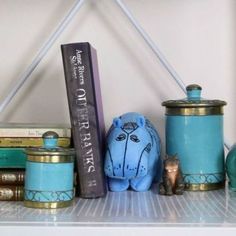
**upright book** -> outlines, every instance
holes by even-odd
[[[103,164],[105,136],[105,129],[101,96],[96,50],[88,43],[74,43],[74,44],[61,45],[68,99],[74,145],[76,150],[79,188],[77,191],[81,197],[88,198],[93,198],[105,196],[106,192],[106,183],[104,177]]]

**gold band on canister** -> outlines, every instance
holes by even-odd
[[[49,209],[53,209],[67,207],[71,205],[72,205],[73,201],[73,200],[66,201],[54,202],[38,202],[25,200],[24,202],[24,206],[27,207],[32,208]]]
[[[53,155],[47,155],[43,156],[42,154],[42,156],[38,155],[28,155],[27,157],[27,161],[41,163],[69,163],[74,162],[74,156],[69,156]]]
[[[171,100],[165,101],[161,104],[166,107],[166,115],[181,116],[197,116],[218,115],[223,115],[223,107],[227,104],[225,101],[217,100],[209,100],[201,98],[199,93],[199,97],[194,98],[190,96],[189,98],[189,95],[186,99],[176,100]],[[191,90],[196,89],[200,89],[201,91],[201,87],[197,85],[192,85],[187,87],[191,87]]]
[[[166,115],[183,116],[199,116],[216,115],[222,115],[224,114],[223,110],[223,106],[216,107],[212,106],[213,107],[166,107]]]
[[[185,184],[185,190],[190,191],[206,191],[215,190],[219,189],[224,188],[225,184],[225,182],[218,182],[220,183],[215,183],[199,184]]]

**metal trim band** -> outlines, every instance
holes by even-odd
[[[25,207],[34,208],[38,208],[53,209],[67,207],[71,205],[73,201],[73,200],[61,202],[38,202],[30,201],[26,200],[25,202],[24,200],[24,205]]]
[[[228,104],[224,101],[218,100],[190,100],[186,99],[188,100],[172,100],[164,101],[162,104],[162,106],[173,108],[178,108],[183,107],[181,108],[196,107],[221,107],[226,105]]]
[[[218,182],[220,183],[215,183],[199,184],[185,184],[185,190],[190,191],[207,191],[220,189],[224,187],[225,186],[225,182]]]
[[[74,162],[74,156],[64,156],[56,155],[52,156],[48,155],[47,157],[47,155],[43,156],[37,155],[28,155],[27,157],[27,161],[33,162],[50,163],[70,163]]]
[[[59,148],[50,150],[43,148],[31,147],[33,148],[29,148],[25,150],[25,153],[28,155],[32,155],[32,156],[36,155],[40,156],[44,155],[46,156],[48,155],[53,156],[51,155],[56,156],[71,156],[75,155],[75,153],[74,149],[64,148]]]
[[[165,115],[182,116],[199,116],[216,115],[223,115],[223,107],[221,106],[219,107],[168,107],[167,106]]]

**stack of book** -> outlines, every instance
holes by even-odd
[[[0,124],[0,200],[10,200],[14,201],[19,200],[23,200],[23,191],[25,172],[25,168],[27,156],[24,152],[25,148],[35,147],[39,147],[43,145],[42,134],[50,130],[56,132],[59,136],[58,142],[58,146],[63,147],[70,147],[71,143],[71,130],[69,126],[61,125],[50,125],[28,124],[6,123],[8,124]]]
[[[24,169],[2,169],[0,172],[0,200],[18,201],[23,200],[24,188],[23,190],[24,183],[25,173]]]

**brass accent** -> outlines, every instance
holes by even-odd
[[[60,202],[37,202],[25,200],[24,202],[24,206],[26,207],[33,208],[50,209],[53,209],[66,207],[70,206],[73,202],[73,200],[66,201]]]
[[[74,156],[69,156],[53,155],[28,155],[27,157],[27,161],[35,162],[50,163],[69,163],[74,162]]]
[[[221,107],[228,104],[224,101],[218,100],[206,100],[202,99],[200,100],[169,100],[162,103],[162,106],[166,106],[168,108],[191,108],[210,107]]]
[[[215,183],[199,184],[185,184],[185,190],[190,191],[205,191],[216,190],[224,187],[225,186],[225,182],[218,182],[220,183]]]
[[[202,90],[201,86],[200,86],[196,84],[191,84],[187,86],[186,89],[187,91],[196,90]]]
[[[165,115],[184,116],[199,116],[216,115],[223,115],[223,107],[221,106],[216,107],[212,106],[213,107],[168,107],[167,106]]]
[[[25,150],[25,153],[28,155],[33,155],[44,156],[42,155],[49,156],[71,156],[75,155],[75,150],[71,148],[62,148],[58,147],[53,149],[39,148],[29,148]]]

